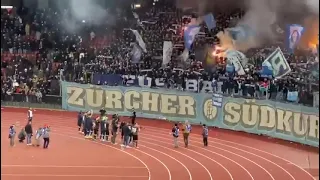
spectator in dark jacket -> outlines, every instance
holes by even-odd
[[[42,134],[44,142],[43,147],[45,149],[47,149],[50,141],[50,127],[46,125],[45,126],[42,131],[44,132]]]
[[[123,144],[121,146],[126,148],[130,147],[127,145],[129,145],[129,141],[131,132],[131,130],[128,123],[125,123],[123,127],[122,128],[123,133],[124,135],[123,140]]]
[[[29,122],[28,123],[25,127],[26,136],[27,140],[27,145],[32,145],[31,139],[33,132],[32,128],[31,121]]]
[[[112,124],[112,132],[111,143],[115,145],[116,145],[115,139],[116,139],[118,131],[119,125],[119,121],[117,119],[113,119]]]
[[[131,122],[132,126],[134,123],[135,125],[136,113],[134,110],[133,113],[131,117]]]
[[[79,133],[82,133],[81,129],[83,122],[83,114],[81,110],[78,115],[77,121],[78,129]]]
[[[22,143],[23,143],[24,139],[25,141],[26,136],[25,129],[22,128],[18,135],[19,142]]]

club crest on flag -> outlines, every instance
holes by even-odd
[[[272,68],[274,78],[280,78],[286,75],[291,72],[291,69],[280,48],[277,48],[275,51],[266,58],[263,64],[266,66],[270,66],[267,68],[270,69]]]

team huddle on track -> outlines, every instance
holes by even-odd
[[[79,112],[78,117],[78,128],[79,132],[83,134],[86,139],[91,139],[96,140],[101,139],[99,140],[105,142],[110,142],[116,146],[116,140],[119,130],[121,133],[121,138],[122,142],[121,146],[124,148],[128,148],[132,146],[138,148],[138,136],[140,129],[139,125],[135,121],[136,116],[134,111],[131,119],[132,119],[131,123],[125,122],[120,122],[119,116],[117,114],[113,114],[110,121],[105,111],[106,110],[102,109],[99,116],[93,118],[93,111],[91,110],[87,112],[83,113],[84,112]]]
[[[138,148],[138,135],[140,131],[140,126],[135,122],[136,116],[135,111],[131,117],[131,123],[126,122],[124,121],[120,122],[120,118],[117,114],[113,114],[111,120],[109,120],[105,110],[101,108],[100,115],[96,117],[93,117],[93,112],[92,110],[85,112],[79,112],[78,117],[77,123],[78,127],[78,131],[83,134],[85,139],[99,140],[103,142],[110,142],[114,145],[116,145],[116,139],[119,132],[121,133],[121,148],[127,148],[134,147]],[[192,129],[190,123],[186,120],[182,128],[184,144],[187,149],[189,142],[189,135]],[[179,147],[178,146],[178,141],[180,130],[178,124],[174,124],[171,133],[173,137],[173,143],[175,148]],[[208,128],[204,123],[202,133],[204,147],[208,146]]]
[[[114,145],[117,145],[116,140],[118,133],[121,133],[121,148],[128,148],[133,147],[138,148],[138,135],[140,131],[140,126],[136,122],[136,114],[134,111],[131,117],[131,123],[126,122],[124,121],[120,122],[120,118],[117,114],[113,114],[110,121],[105,110],[101,108],[100,115],[96,117],[93,117],[93,112],[92,110],[85,112],[79,112],[77,120],[78,129],[79,133],[83,134],[85,139],[89,139],[96,140],[100,139],[100,141],[105,142],[110,142]],[[38,129],[35,134],[35,143],[30,142],[33,135],[32,126],[31,127],[32,122],[33,114],[31,107],[28,111],[28,122],[26,126],[22,129],[18,136],[19,141],[20,143],[27,139],[27,145],[41,146],[40,145],[41,138],[43,138],[43,148],[48,148],[49,142],[50,127],[46,125]],[[189,122],[187,120],[182,126],[183,139],[185,147],[187,148],[189,144],[189,135],[191,132],[192,128]],[[173,137],[173,144],[176,149],[178,146],[178,142],[180,131],[179,125],[175,123],[170,133]],[[14,146],[15,135],[16,133],[15,126],[14,124],[10,126],[9,131],[10,146]],[[205,147],[208,146],[208,127],[203,123],[202,134],[203,140],[203,144]]]

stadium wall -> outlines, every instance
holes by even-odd
[[[318,109],[299,105],[289,104],[265,100],[249,100],[241,98],[223,98],[222,107],[212,106],[212,94],[183,92],[179,92],[162,89],[155,89],[135,87],[97,86],[65,82],[62,82],[62,108],[71,111],[82,111],[91,109],[97,112],[102,108],[106,109],[108,113],[116,113],[123,116],[130,116],[133,110],[137,111],[137,116],[146,118],[167,120],[174,121],[183,121],[187,120],[194,124],[206,124],[210,126],[237,131],[269,136],[303,144],[319,147],[319,114]]]

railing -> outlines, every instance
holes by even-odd
[[[1,106],[23,107],[41,108],[58,109],[62,109],[62,98],[61,96],[49,95],[45,95],[41,98],[37,98],[37,97],[33,95],[29,95],[27,96],[23,94],[19,94],[15,93],[10,95],[6,94],[1,94]]]

